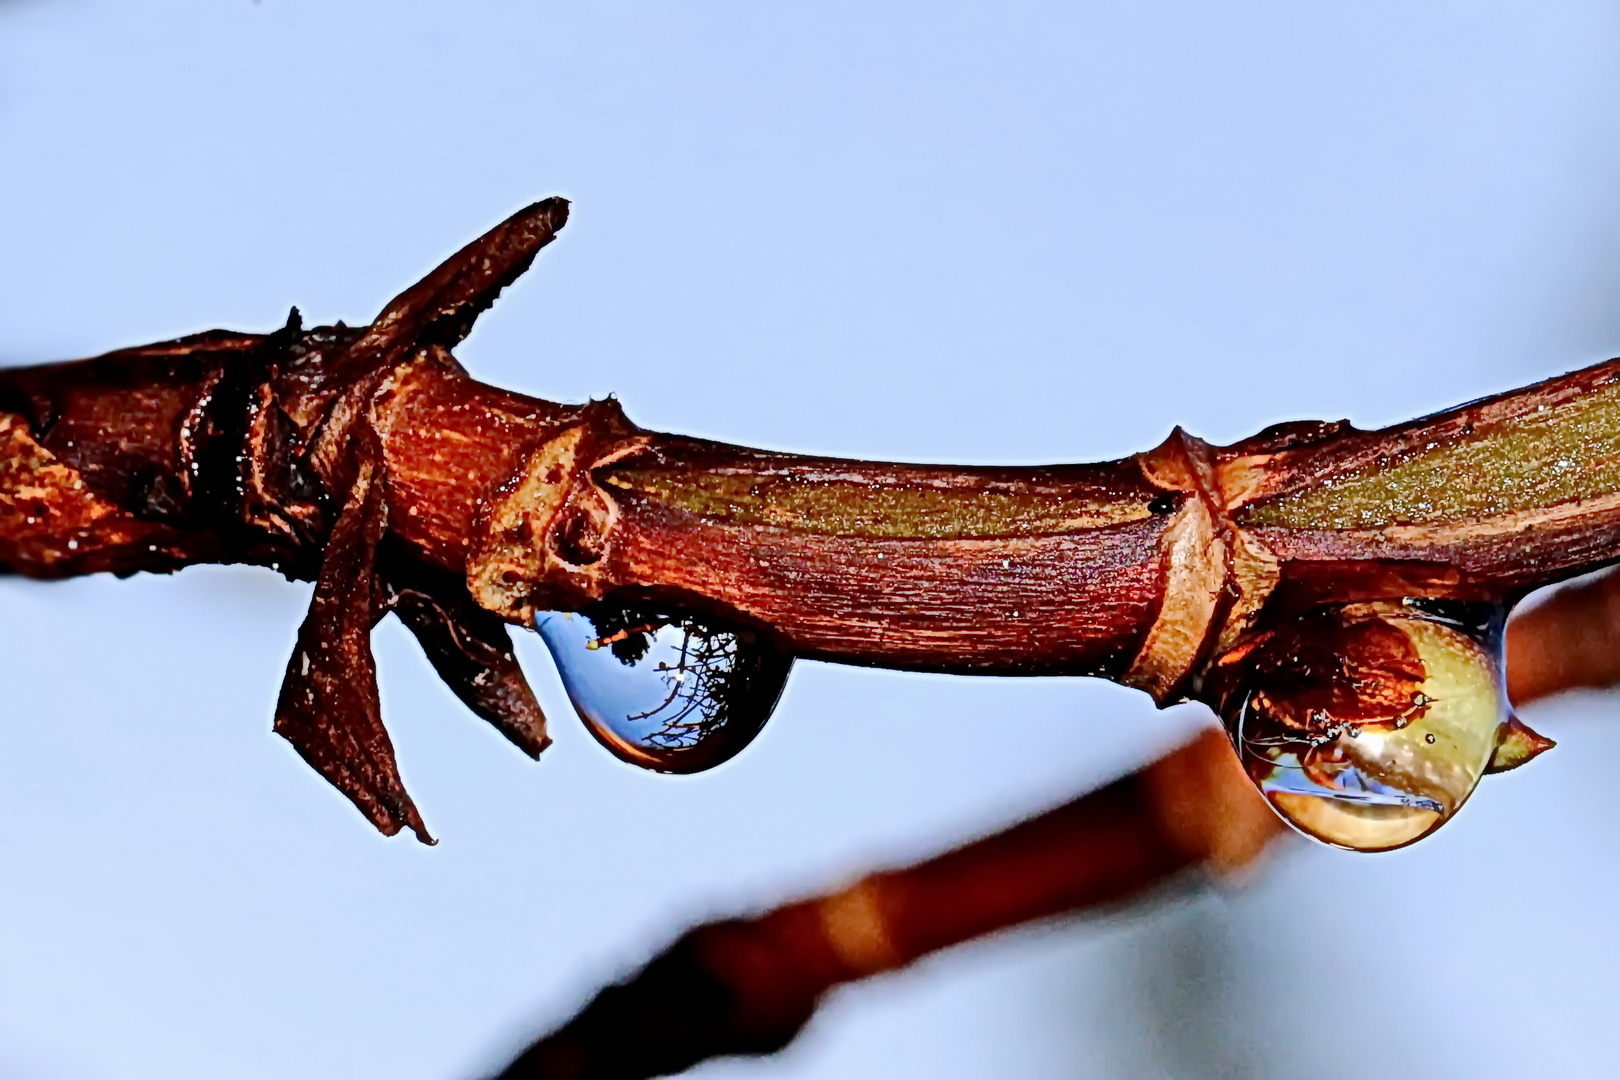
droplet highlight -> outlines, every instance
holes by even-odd
[[[1317,610],[1222,657],[1210,677],[1218,707],[1248,775],[1277,812],[1298,830],[1329,844],[1358,851],[1379,851],[1404,846],[1432,833],[1458,812],[1489,768],[1498,745],[1514,728],[1503,676],[1504,606],[1492,603],[1408,600],[1340,605]]]
[[[753,741],[776,706],[793,661],[756,631],[689,614],[599,607],[585,613],[553,612],[539,616],[535,625],[553,657],[574,708],[595,739],[621,760],[653,771],[686,774],[710,769],[732,758]]]

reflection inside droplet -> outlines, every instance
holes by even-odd
[[[612,753],[630,763],[660,772],[691,773],[711,768],[733,757],[752,741],[772,713],[793,661],[754,631],[687,614],[600,607],[585,613],[552,612],[539,616],[536,626],[557,664],[566,691],[589,732]]]
[[[1504,610],[1500,604],[1413,601],[1343,605],[1314,612],[1221,662],[1231,685],[1221,710],[1247,772],[1277,811],[1300,830],[1330,844],[1363,851],[1385,850],[1413,842],[1438,828],[1464,803],[1487,770],[1510,715],[1502,673]]]

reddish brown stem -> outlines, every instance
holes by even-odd
[[[272,335],[214,332],[80,362],[0,372],[0,565],[36,577],[171,570],[196,562],[254,562],[318,584],[278,708],[277,727],[384,831],[426,830],[400,779],[376,703],[367,629],[397,607],[458,694],[532,754],[547,737],[497,620],[528,626],[538,611],[602,603],[692,610],[749,626],[797,656],[934,671],[1102,675],[1145,690],[1163,703],[1196,693],[1215,660],[1321,604],[1420,597],[1502,599],[1620,558],[1620,363],[1612,362],[1379,432],[1317,422],[1282,426],[1227,448],[1212,447],[1178,430],[1159,448],[1116,462],[1021,469],[898,465],[779,454],[642,431],[611,401],[572,407],[511,394],[471,380],[448,351],[566,221],[567,203],[552,198],[519,212],[394,299],[369,326],[303,329],[296,316]]]

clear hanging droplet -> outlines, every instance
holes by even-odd
[[[551,612],[539,616],[535,625],[554,658],[570,700],[591,734],[616,757],[641,767],[665,773],[695,773],[722,764],[751,743],[773,711],[793,661],[752,630],[686,614],[601,607],[586,613]]]
[[[1302,832],[1330,844],[1359,851],[1386,850],[1414,842],[1441,826],[1462,806],[1492,764],[1500,742],[1521,725],[1512,718],[1503,675],[1504,606],[1493,603],[1409,600],[1342,605],[1318,610],[1223,657],[1212,674],[1223,718],[1248,775],[1280,815]]]

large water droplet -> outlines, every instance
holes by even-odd
[[[1361,851],[1387,850],[1413,842],[1437,829],[1461,807],[1486,771],[1511,718],[1503,677],[1503,607],[1498,604],[1415,600],[1344,605],[1316,611],[1221,660],[1214,678],[1224,681],[1222,715],[1248,774],[1280,815],[1304,833],[1333,845]]]
[[[736,755],[755,738],[774,709],[793,661],[754,631],[691,615],[600,607],[586,613],[551,612],[538,617],[536,626],[555,660],[572,703],[591,734],[614,755],[635,765],[665,773],[693,773],[714,767]]]

